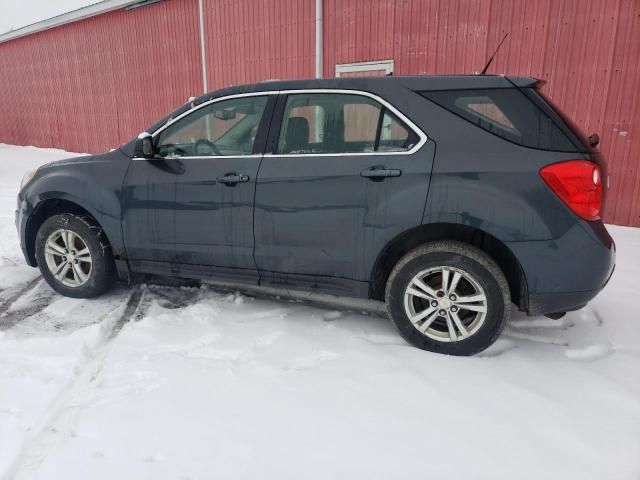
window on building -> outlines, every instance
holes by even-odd
[[[180,156],[214,156],[247,155],[253,153],[253,148],[259,125],[267,103],[267,96],[250,96],[220,101],[199,109],[176,122],[160,133],[157,139],[156,148],[159,156],[175,155]]]
[[[308,154],[363,153],[380,151],[389,152],[407,151],[417,143],[417,135],[407,127],[381,104],[368,97],[352,94],[301,93],[288,95],[278,146],[278,154]]]

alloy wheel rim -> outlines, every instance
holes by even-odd
[[[405,311],[412,325],[422,334],[434,340],[445,342],[455,342],[464,340],[475,334],[481,328],[485,321],[487,312],[487,297],[484,290],[471,274],[455,267],[447,266],[437,266],[420,272],[412,278],[405,289],[404,300]]]
[[[57,281],[68,287],[75,288],[82,286],[89,280],[92,272],[92,259],[90,251],[86,243],[82,237],[75,232],[67,229],[59,229],[50,234],[45,243],[45,259],[49,270]]]

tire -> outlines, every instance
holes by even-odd
[[[43,277],[53,289],[64,296],[76,298],[89,298],[99,296],[111,287],[115,280],[115,268],[111,248],[102,229],[90,216],[66,213],[49,217],[39,228],[36,238],[35,251],[38,265]],[[65,248],[68,244],[72,246],[65,253]]]
[[[511,307],[509,286],[505,276],[493,259],[477,248],[460,242],[450,241],[438,241],[423,245],[406,254],[394,267],[387,282],[385,299],[389,315],[404,339],[410,344],[421,349],[450,355],[467,356],[476,354],[493,344],[500,334],[509,317]],[[448,289],[444,292],[443,283]]]

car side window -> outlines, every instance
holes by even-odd
[[[413,132],[409,129],[392,113],[387,110],[383,114],[378,146],[377,151],[390,152],[404,151],[414,145],[417,141]]]
[[[493,89],[475,89],[428,91],[421,92],[421,95],[467,121],[488,132],[516,144],[532,148],[557,151],[576,151],[576,145],[567,135],[565,129],[560,128],[544,110],[544,101],[539,107],[535,102],[537,94],[516,88],[495,88]],[[581,141],[576,140],[579,150]]]
[[[156,151],[158,156],[163,157],[170,155],[183,156],[218,156],[249,155],[253,153],[254,144],[260,123],[268,101],[268,96],[249,96],[220,101],[199,109],[174,123],[161,132],[156,139]]]
[[[418,141],[417,135],[386,108],[375,100],[365,96],[352,94],[306,93],[288,94],[277,149],[277,154],[339,154],[385,152],[399,152],[411,149]]]

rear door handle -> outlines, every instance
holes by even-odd
[[[249,181],[249,176],[245,175],[241,175],[233,173],[231,173],[217,178],[218,182],[229,186],[234,185],[240,183],[245,183]]]
[[[383,167],[372,167],[364,170],[360,173],[361,177],[376,179],[381,180],[388,177],[397,177],[401,175],[402,171],[398,169],[387,169]]]

